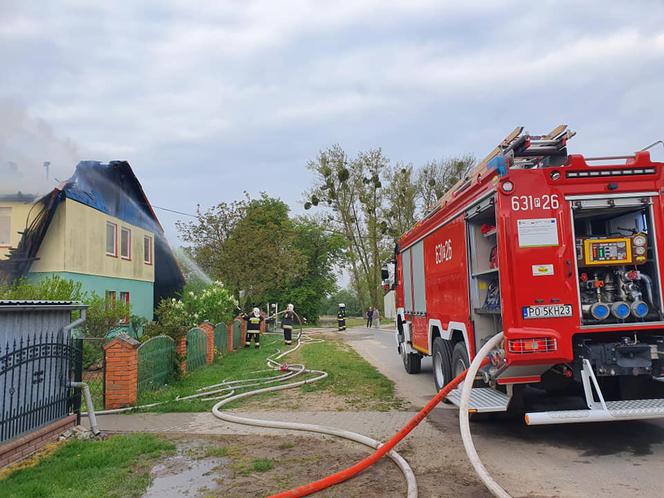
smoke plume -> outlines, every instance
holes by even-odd
[[[41,119],[31,116],[25,107],[15,101],[7,100],[0,100],[0,195],[9,195],[18,193],[42,195],[57,186],[58,181],[70,177],[80,157],[77,145],[69,139],[58,137],[48,123]]]

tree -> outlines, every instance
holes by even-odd
[[[347,240],[347,258],[350,268],[352,283],[363,305],[382,306],[382,292],[380,286],[380,269],[383,261],[389,252],[389,243],[385,237],[387,225],[381,218],[384,201],[382,189],[382,181],[389,162],[380,149],[375,149],[360,153],[355,159],[349,161],[344,151],[336,145],[319,154],[317,159],[308,163],[308,168],[315,173],[314,187],[308,194],[309,199],[305,204],[306,209],[323,204],[329,208],[327,219],[334,230],[342,234]]]
[[[360,304],[357,294],[351,289],[342,289],[324,299],[322,303],[321,313],[327,315],[336,316],[338,311],[338,306],[340,303],[344,303],[346,307],[346,316],[363,316],[364,309]]]
[[[416,194],[419,203],[420,213],[425,214],[436,205],[437,201],[465,175],[465,173],[475,165],[475,158],[471,155],[467,154],[459,157],[452,157],[439,160],[430,161],[418,170],[415,181]]]
[[[280,302],[284,306],[289,303],[294,304],[297,313],[309,321],[317,322],[319,316],[322,302],[329,293],[336,291],[336,275],[334,270],[341,256],[346,243],[341,235],[327,230],[319,220],[307,217],[301,217],[294,220],[294,246],[304,257],[305,263],[301,271],[293,280],[286,282],[279,288],[273,290],[268,297],[268,302]]]
[[[383,187],[386,204],[382,210],[382,216],[387,234],[395,240],[415,225],[416,219],[417,187],[414,182],[413,175],[413,166],[410,164],[406,165],[399,163],[385,171],[385,186]]]
[[[239,300],[242,308],[264,305],[269,302],[292,303],[301,315],[312,321],[317,321],[321,298],[336,289],[336,278],[333,271],[339,260],[345,243],[341,236],[330,232],[323,226],[323,222],[312,218],[289,218],[289,207],[282,201],[263,194],[259,199],[249,199],[229,204],[223,203],[199,215],[196,221],[177,224],[182,236],[190,245],[189,252],[197,263],[213,278],[222,281]]]

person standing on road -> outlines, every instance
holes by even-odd
[[[252,314],[248,315],[243,315],[243,318],[247,321],[247,325],[245,341],[245,348],[249,348],[251,344],[251,340],[253,339],[255,348],[258,349],[260,345],[261,322],[263,321],[259,308],[253,308]]]
[[[286,345],[292,345],[292,332],[295,318],[294,305],[292,304],[287,304],[287,309],[282,318],[282,327],[284,335],[284,340]]]
[[[373,324],[376,328],[380,328],[380,318],[379,311],[376,307],[374,310],[373,308],[372,321],[373,319]]]
[[[367,328],[372,328],[373,316],[374,310],[373,312],[373,307],[369,307],[366,314],[367,320]]]

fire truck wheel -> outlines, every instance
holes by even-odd
[[[457,376],[467,369],[470,365],[469,356],[464,342],[460,341],[455,344],[452,354],[452,373],[453,377]]]
[[[401,353],[404,366],[407,373],[411,374],[415,374],[420,373],[421,369],[421,355],[412,353],[406,353],[403,344],[401,347],[402,353]]]
[[[450,342],[439,337],[435,337],[433,344],[433,361],[434,379],[436,390],[439,391],[452,379],[452,347]]]

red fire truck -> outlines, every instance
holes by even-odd
[[[419,373],[422,356],[432,356],[435,386],[438,390],[467,367],[480,347],[497,332],[505,333],[502,347],[491,352],[489,364],[481,370],[473,388],[469,409],[474,412],[496,412],[514,409],[525,413],[528,424],[545,424],[664,417],[664,321],[661,276],[664,272],[664,238],[664,163],[653,162],[647,149],[628,156],[588,158],[567,152],[567,141],[575,134],[562,125],[545,136],[532,136],[518,127],[492,153],[441,198],[436,208],[399,239],[395,253],[393,286],[396,290],[398,349],[407,373]],[[459,404],[459,389],[446,398],[453,403]],[[540,408],[531,408],[528,393],[535,399]]]

